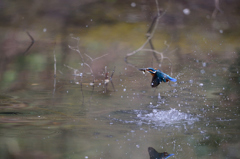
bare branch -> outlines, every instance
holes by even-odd
[[[33,37],[32,37],[28,31],[26,32],[28,36],[29,36],[31,40],[31,44],[29,46],[24,52],[23,54],[25,54],[26,56],[26,54],[32,46],[34,43],[35,42]]]
[[[90,56],[85,53],[86,56],[92,61],[94,61],[99,59],[109,54],[105,54],[94,59]]]
[[[105,54],[101,56],[94,59],[93,58],[93,62],[95,60],[97,60],[103,57],[108,55],[109,54]]]
[[[93,72],[89,64],[85,63],[82,63],[87,66],[91,72],[93,79],[93,84],[95,80],[95,78]]]
[[[218,11],[222,13],[224,12],[220,9],[219,2],[219,0],[215,0],[215,8],[212,14],[212,18],[216,18],[216,14],[217,16]]]
[[[159,62],[159,61],[155,53],[157,52],[153,51],[154,49],[151,39],[153,38],[155,32],[158,25],[158,22],[161,17],[166,13],[164,12],[163,12],[159,9],[158,5],[158,1],[156,0],[156,3],[158,12],[156,16],[155,16],[147,33],[147,39],[141,47],[136,50],[132,52],[127,54],[125,57],[125,62],[129,65],[133,67],[138,68],[132,64],[128,63],[127,59],[128,57],[133,55],[140,51],[141,51],[145,50],[143,48],[147,45],[145,44],[150,43],[151,49],[153,53],[154,56],[158,62]],[[163,55],[160,56],[163,57]],[[161,59],[163,59],[162,57]]]
[[[92,62],[93,60],[90,56],[85,53],[86,57],[87,56]]]
[[[55,49],[54,52],[54,76],[56,79],[56,62]]]

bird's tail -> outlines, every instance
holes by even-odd
[[[173,82],[177,82],[177,79],[173,78],[166,74],[168,80],[169,80]]]

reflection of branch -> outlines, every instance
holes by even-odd
[[[28,31],[26,32],[28,36],[29,36],[31,40],[31,44],[29,46],[24,52],[23,54],[27,55],[25,54],[27,53],[34,43],[35,42],[33,38]]]

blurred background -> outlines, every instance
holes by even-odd
[[[101,159],[124,158],[149,158],[148,147],[153,147],[159,152],[167,152],[175,155],[169,158],[190,158],[233,159],[240,158],[240,130],[239,119],[240,51],[240,0],[210,0],[206,1],[198,0],[158,0],[158,6],[164,13],[159,20],[152,40],[155,50],[163,54],[164,59],[160,64],[152,52],[140,51],[128,57],[129,64],[125,63],[124,58],[129,54],[141,47],[146,41],[146,34],[154,18],[157,14],[157,5],[155,0],[69,0],[33,1],[25,0],[18,1],[8,0],[1,0],[0,5],[0,45],[0,153],[0,158],[96,158]],[[156,88],[151,88],[151,75],[142,73],[135,68],[153,67],[159,69],[177,79],[177,83],[162,83]],[[143,48],[150,49],[148,44]],[[162,57],[157,53],[158,59]]]

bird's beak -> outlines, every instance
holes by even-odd
[[[139,70],[143,72],[144,75],[146,71],[146,68],[139,68]]]
[[[144,71],[145,72],[147,68],[139,68],[140,71]]]

